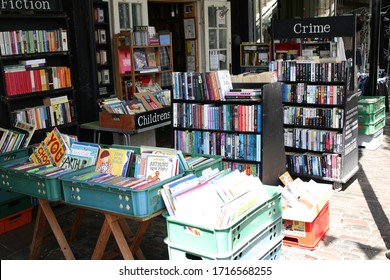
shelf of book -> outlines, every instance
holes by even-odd
[[[12,128],[18,120],[35,125],[37,134],[40,130],[67,123],[67,133],[78,134],[72,73],[71,54],[69,39],[69,29],[68,16],[64,13],[37,13],[33,14],[15,13],[0,15],[1,26],[0,31],[0,70],[1,74],[0,83],[0,105],[1,117],[0,126],[6,128]],[[57,109],[53,112],[44,102],[44,98],[56,98],[60,96],[67,98],[62,104],[63,108]],[[39,137],[33,136],[32,144],[40,141]],[[52,118],[60,121],[50,121],[50,113]]]
[[[275,60],[278,81],[283,82],[283,92],[286,156],[287,169],[296,176],[332,182],[335,189],[339,190],[358,170],[358,151],[357,147],[358,121],[357,101],[358,97],[354,54],[351,59],[345,60],[334,56],[335,51],[334,44],[330,40],[337,37],[350,37],[352,41],[352,53],[356,54],[355,38],[356,30],[356,16],[350,16],[314,18],[283,20],[274,21],[272,27],[272,34],[273,40],[304,40],[301,46],[307,57],[288,61]],[[312,33],[300,33],[293,29],[299,26],[320,26],[318,25],[328,26],[330,30],[319,29]],[[325,43],[326,53],[321,53],[323,42],[317,42],[314,50],[313,43],[307,41],[325,40],[329,41]],[[315,54],[319,56],[310,58],[308,54]],[[311,47],[311,51],[306,49]]]
[[[248,72],[259,72],[268,71],[268,64],[271,59],[272,55],[271,48],[270,44],[266,43],[244,42],[240,44],[240,61],[241,73]]]
[[[137,45],[134,40],[136,36],[131,32],[122,32],[114,35],[113,39],[114,49],[115,68],[116,86],[116,95],[121,100],[127,100],[134,99],[134,94],[142,91],[145,86],[149,87],[148,91],[152,90],[149,85],[156,85],[155,93],[161,88],[165,88],[171,86],[171,76],[173,69],[172,41],[171,34],[169,36],[169,44],[162,44],[158,41],[150,42],[150,37],[148,42],[143,45]],[[158,40],[158,38],[153,38]]]
[[[105,1],[93,0],[90,5],[91,14],[89,15],[91,24],[90,39],[92,43],[91,54],[91,58],[93,65],[93,69],[95,69],[96,73],[93,86],[97,95],[96,99],[110,96],[114,94],[115,90],[112,48],[111,41],[109,9],[109,3]]]
[[[179,95],[178,83],[174,83],[173,94],[173,114],[172,119],[174,139],[173,146],[185,152],[219,155],[223,156],[223,164],[225,168],[240,169],[260,177],[265,184],[278,184],[278,178],[286,166],[283,148],[283,120],[277,118],[282,116],[281,91],[281,84],[268,84],[252,83],[232,84],[232,88],[262,89],[261,99],[228,100],[224,97],[217,99],[214,94],[214,101],[204,97],[205,92],[211,92],[204,77],[201,84],[202,90],[188,87]],[[180,75],[184,77],[175,80],[185,80],[189,75],[175,73],[175,76]],[[202,74],[191,74],[202,78]],[[194,86],[199,83],[191,82]],[[194,96],[191,100],[188,96]]]

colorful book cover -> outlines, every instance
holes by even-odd
[[[178,159],[176,155],[174,156],[158,154],[148,154],[146,158],[145,174],[145,178],[149,180],[157,180],[162,181],[172,177],[176,175]]]
[[[96,171],[103,173],[125,177],[128,172],[128,168],[131,163],[132,155],[135,153],[131,150],[129,150],[110,148],[100,148],[99,154],[96,165]]]
[[[66,154],[63,158],[59,165],[59,167],[66,169],[76,170],[84,168],[95,164],[94,158],[90,157],[77,155],[71,154]]]
[[[72,142],[70,148],[70,154],[77,156],[88,157],[92,158],[92,161],[94,165],[96,163],[99,152],[100,147],[98,144],[82,142],[76,141],[77,142]]]
[[[123,74],[132,70],[131,63],[130,53],[129,50],[127,50],[121,49],[119,52],[119,65],[120,73]]]

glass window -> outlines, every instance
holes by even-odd
[[[130,25],[129,10],[129,4],[127,3],[118,3],[119,18],[120,28],[122,30],[130,29]]]

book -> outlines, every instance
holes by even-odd
[[[144,68],[148,66],[147,61],[145,50],[141,49],[137,49],[135,50],[134,51],[134,62],[135,70],[138,71],[139,71]]]
[[[128,100],[127,99],[126,104],[128,108],[129,114],[136,114],[144,112],[146,112],[146,110],[142,102],[143,101],[136,99],[138,100]]]
[[[176,155],[175,156],[159,154],[149,154],[146,156],[145,175],[146,180],[157,180],[162,181],[170,178],[173,176],[177,175],[177,169],[178,159]]]
[[[153,110],[157,109],[162,108],[162,106],[155,97],[150,93],[139,92],[134,94],[135,95],[137,99],[139,99],[147,110]]]
[[[94,159],[91,157],[77,155],[71,154],[66,154],[63,158],[61,162],[59,163],[58,167],[66,169],[77,170],[90,166],[95,164]]]
[[[153,48],[148,48],[147,50],[146,48],[146,52],[147,66],[150,67],[157,67],[156,56],[155,52]]]
[[[70,150],[69,154],[82,157],[87,157],[93,159],[90,161],[94,164],[96,163],[97,159],[99,153],[100,145],[93,143],[82,142],[78,141],[75,141],[71,143]]]
[[[122,176],[124,177],[128,175],[128,171],[134,152],[133,150],[129,150],[112,148],[100,148],[99,154],[96,165],[95,170],[99,172],[113,175]]]
[[[121,49],[119,51],[119,65],[120,73],[123,74],[132,70],[131,63],[130,51],[129,50]]]

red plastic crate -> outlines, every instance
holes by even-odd
[[[327,202],[312,222],[306,222],[290,220],[283,219],[283,232],[284,236],[283,241],[283,245],[301,247],[299,248],[309,249],[313,250],[318,244],[328,230],[329,228],[329,202]]]
[[[32,221],[32,211],[33,207],[24,210],[13,214],[6,217],[2,219],[0,219],[0,234],[13,230],[29,223]]]

